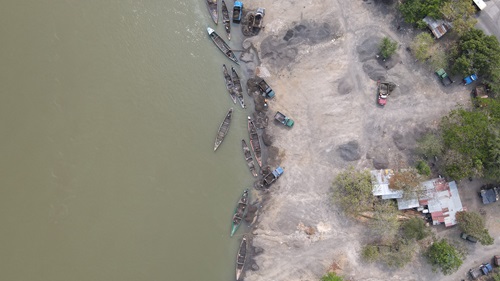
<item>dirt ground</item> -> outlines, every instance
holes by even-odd
[[[496,240],[493,246],[469,245],[458,239],[458,228],[435,227],[436,235],[449,237],[469,253],[458,273],[448,276],[433,272],[424,259],[419,257],[403,269],[393,270],[377,264],[365,264],[360,258],[361,247],[370,239],[363,225],[346,218],[331,201],[330,184],[337,173],[350,166],[358,168],[397,168],[413,164],[411,153],[417,138],[422,134],[435,128],[441,116],[458,106],[470,106],[470,89],[457,82],[446,88],[442,86],[429,66],[417,63],[406,49],[414,33],[394,15],[394,1],[352,0],[325,1],[321,0],[255,0],[250,3],[245,2],[246,8],[266,7],[265,27],[257,36],[246,39],[242,47],[253,46],[259,56],[247,54],[246,60],[250,78],[255,73],[265,78],[278,96],[269,102],[269,125],[267,131],[273,135],[273,149],[280,158],[273,160],[285,168],[285,173],[270,190],[271,195],[259,215],[253,237],[253,244],[259,252],[254,258],[256,266],[246,270],[245,281],[276,280],[299,281],[316,281],[332,267],[341,275],[354,280],[465,280],[467,270],[474,265],[487,261],[495,254],[500,254],[500,219],[491,215],[500,209],[499,205],[482,207],[477,196],[478,181],[459,182],[459,189],[465,206],[470,210],[484,210],[490,232]],[[391,81],[398,85],[383,109],[376,104],[376,79]],[[386,35],[399,43],[400,47],[391,60],[383,61],[376,57],[379,42]],[[293,130],[272,122],[272,115],[277,109],[295,119]]]

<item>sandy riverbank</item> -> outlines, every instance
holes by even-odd
[[[395,168],[413,163],[410,154],[415,145],[415,139],[422,133],[435,127],[440,117],[459,104],[469,104],[469,94],[457,85],[445,89],[437,81],[430,69],[416,63],[405,49],[413,36],[405,26],[398,31],[399,20],[395,18],[393,1],[351,1],[347,0],[329,1],[257,0],[245,4],[247,8],[266,7],[265,28],[256,36],[245,40],[243,47],[255,47],[258,57],[250,55],[245,59],[251,76],[257,74],[266,79],[276,92],[277,98],[269,102],[269,124],[266,130],[272,137],[270,165],[275,166],[279,164],[285,168],[285,173],[271,189],[271,195],[259,215],[253,234],[253,245],[264,250],[254,257],[258,270],[247,269],[245,276],[246,281],[275,280],[316,280],[332,267],[339,273],[357,280],[450,280],[434,272],[422,259],[417,259],[411,268],[395,271],[376,265],[364,265],[359,256],[361,246],[371,238],[362,226],[346,218],[330,201],[330,183],[337,172],[351,165],[357,168]],[[392,81],[398,85],[384,109],[376,105],[376,79]],[[385,35],[400,43],[400,48],[392,60],[384,62],[377,59],[378,44]],[[282,111],[296,121],[293,129],[288,129],[272,121],[272,117],[276,110]]]

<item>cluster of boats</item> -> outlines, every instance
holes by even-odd
[[[250,143],[250,149],[244,139],[241,141],[244,158],[253,177],[258,177],[257,169],[252,156],[252,150],[260,168],[262,165],[262,154],[260,141],[255,124],[251,117],[248,117],[248,128]],[[246,108],[243,96],[243,92],[240,78],[234,67],[229,70],[227,66],[223,63],[222,70],[226,87],[230,97],[234,104],[238,102],[241,107]],[[249,190],[245,189],[240,197],[234,210],[231,224],[230,237],[234,235],[244,220],[248,210],[250,197]],[[208,27],[207,31],[211,40],[225,56],[238,65],[238,60],[234,53],[224,39],[216,33],[214,29]],[[243,272],[247,255],[248,239],[244,234],[241,241],[236,258],[236,280],[240,280]],[[217,132],[214,145],[214,151],[216,151],[222,143],[229,130],[233,113],[233,108],[230,108],[226,114]],[[231,40],[229,12],[226,3],[222,0],[221,2],[222,18],[228,40]],[[210,14],[214,22],[218,24],[218,0],[205,0]],[[233,14],[233,22],[238,23],[241,16],[242,3],[234,5],[235,10],[239,7],[238,11],[239,15]],[[234,20],[239,16],[238,21]]]

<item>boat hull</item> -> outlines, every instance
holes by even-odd
[[[219,128],[217,134],[215,141],[214,147],[214,151],[216,151],[219,146],[220,146],[226,135],[228,131],[230,126],[233,109],[234,108],[230,108]]]
[[[242,241],[241,241],[236,260],[236,280],[240,280],[241,277],[243,272],[246,259],[247,251],[247,240],[246,236],[243,236]]]
[[[247,212],[247,208],[249,199],[249,190],[245,189],[238,202],[235,208],[232,221],[231,230],[230,236],[232,237],[239,227],[245,216]]]
[[[234,86],[234,92],[238,100],[241,107],[244,108],[245,108],[245,104],[244,99],[242,92],[242,88],[241,81],[239,77],[239,76],[234,68],[235,67],[231,67],[231,76]]]
[[[248,129],[250,140],[250,144],[255,156],[255,158],[260,168],[261,166],[262,168],[262,154],[260,141],[255,125],[252,120],[251,117],[248,117]]]
[[[230,74],[229,73],[225,64],[223,64],[223,73],[227,90],[228,90],[229,95],[232,100],[234,104],[236,104],[237,98],[237,97],[234,90],[234,84]]]
[[[231,40],[231,30],[230,21],[229,12],[227,8],[226,4],[224,0],[222,0],[222,17],[224,26],[228,40]]]
[[[218,5],[217,0],[206,0],[207,8],[210,15],[215,24],[218,24]]]
[[[211,39],[214,43],[225,56],[237,64],[239,64],[238,60],[235,55],[234,53],[229,46],[212,28],[208,27],[207,31]]]

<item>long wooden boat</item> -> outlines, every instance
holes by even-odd
[[[215,23],[216,24],[218,24],[218,0],[206,0],[207,7],[210,15],[211,15],[211,17]]]
[[[232,237],[239,227],[247,211],[247,209],[249,198],[249,190],[245,189],[238,202],[236,207],[235,208],[232,220],[231,231],[230,236]]]
[[[237,73],[234,68],[235,67],[231,67],[232,73],[232,79],[234,86],[234,91],[242,108],[245,108],[245,104],[242,92],[242,87],[240,79]]]
[[[247,240],[246,236],[243,236],[242,241],[241,241],[236,260],[236,280],[240,280],[241,275],[243,272],[244,267],[247,253]]]
[[[230,21],[229,12],[227,8],[226,4],[224,0],[222,0],[222,16],[224,27],[229,41],[230,39],[231,41],[230,26]]]
[[[233,109],[234,108],[230,108],[226,116],[220,126],[215,140],[214,150],[215,152],[224,139],[229,129],[232,115]]]
[[[251,118],[252,117],[248,117],[248,130],[250,138],[250,144],[254,153],[256,160],[260,167],[262,167],[262,154],[260,140],[254,123]]]
[[[257,177],[257,174],[253,159],[249,148],[247,145],[245,140],[242,140],[242,147],[245,159],[249,168],[249,169],[254,177]]]
[[[226,85],[226,87],[232,100],[235,105],[236,103],[237,98],[234,89],[234,84],[230,74],[229,73],[225,64],[223,64],[223,73]]]
[[[239,64],[237,59],[234,53],[230,48],[228,44],[211,28],[207,26],[207,31],[210,37],[214,43],[219,49],[220,51],[224,53],[226,57],[227,57],[234,62],[238,64]]]

